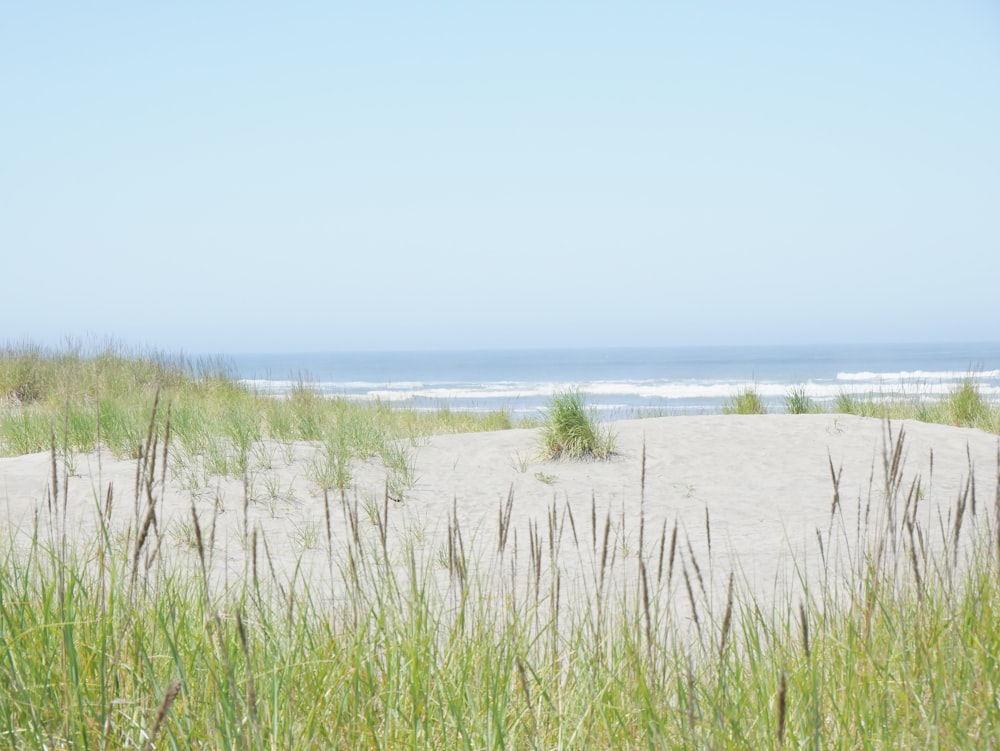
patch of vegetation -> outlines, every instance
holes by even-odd
[[[990,406],[981,394],[977,383],[972,376],[968,376],[943,399],[941,405],[944,421],[954,425],[966,427],[978,427],[990,422]]]
[[[722,408],[723,414],[735,414],[742,415],[763,414],[767,413],[766,405],[759,392],[758,388],[755,384],[743,388],[725,402]]]
[[[565,457],[572,459],[606,459],[614,453],[616,442],[614,435],[602,427],[587,407],[583,396],[578,389],[554,394],[547,402],[545,416],[541,429],[543,451],[546,458],[553,459]]]
[[[326,397],[310,384],[300,381],[285,398],[259,394],[238,381],[225,363],[214,361],[196,363],[155,353],[135,352],[112,344],[87,352],[79,345],[55,352],[31,345],[8,346],[0,351],[0,455],[18,455],[49,451],[54,433],[72,450],[89,451],[102,444],[119,457],[135,458],[149,429],[147,409],[158,393],[161,403],[170,406],[172,437],[178,457],[201,457],[211,473],[239,477],[248,471],[264,440],[290,445],[295,441],[319,442],[324,447],[311,472],[321,487],[340,488],[350,479],[350,459],[382,456],[395,486],[405,487],[413,481],[408,451],[398,443],[426,435],[508,429],[515,425],[508,412],[475,413],[394,409],[388,404]],[[166,419],[166,408],[156,416],[160,428]]]
[[[820,408],[807,393],[804,386],[796,386],[789,390],[785,395],[785,402],[786,412],[790,414],[810,414],[820,412]]]
[[[1000,433],[1000,403],[990,401],[983,396],[974,375],[969,375],[947,394],[940,399],[930,399],[878,393],[859,394],[845,391],[838,395],[834,407],[836,412],[876,418],[897,420],[910,419],[926,422],[976,428],[989,432]]]

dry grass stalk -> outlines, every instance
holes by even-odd
[[[557,568],[551,581],[550,594],[550,600],[552,603],[552,623],[551,634],[552,638],[551,651],[553,666],[558,674],[558,665],[560,656],[559,651],[559,624],[561,593],[561,583],[562,577],[561,570]]]
[[[158,532],[155,537],[156,542],[154,547],[147,551],[144,565],[146,573],[148,573],[157,559],[162,546],[164,535]],[[154,517],[154,519],[154,529],[156,526]]]
[[[804,603],[800,601],[800,621],[802,636],[803,649],[807,660],[811,657],[809,626],[806,609]]]
[[[457,512],[457,496],[453,501],[453,508],[448,530],[449,570],[452,576],[458,579],[461,586],[465,588],[468,569],[465,549]]]
[[[272,557],[267,540],[266,535],[262,535],[262,539],[266,557],[273,584],[275,585],[282,600],[290,607],[289,598],[277,575]]]
[[[719,650],[720,656],[724,653],[731,627],[731,623],[734,599],[734,575],[731,571],[729,578],[727,596],[727,601],[723,619]]]
[[[914,539],[914,525],[911,521],[907,521],[906,526],[908,531],[910,544],[909,546],[910,552],[910,559],[917,585],[917,591],[918,601],[923,601],[923,579],[921,575],[916,550],[916,543]]]
[[[154,521],[156,515],[155,510],[155,500],[148,505],[135,541],[132,560],[132,575],[133,583],[137,575],[138,562],[144,546],[148,537],[149,531]]]
[[[192,498],[191,507],[192,521],[196,539],[196,543],[199,556],[200,567],[205,590],[206,602],[208,598],[208,579],[205,549],[201,527],[193,497]]]
[[[498,518],[498,552],[503,553],[507,542],[511,519],[514,496],[514,487],[512,482],[507,493],[506,504],[501,503],[499,507]]]
[[[386,554],[386,541],[387,531],[382,514],[377,507],[374,507],[374,520],[379,538],[383,551],[384,558]],[[388,477],[386,477],[384,491],[384,499],[387,506],[389,494],[389,484]],[[386,517],[387,515],[387,507],[386,509]],[[374,500],[372,505],[374,505]]]
[[[886,429],[889,441],[883,446],[883,459],[885,475],[885,498],[894,498],[903,479],[902,475],[903,465],[903,449],[905,441],[905,431],[901,427],[893,442],[891,421],[886,420]],[[892,451],[890,456],[887,449],[891,447]]]
[[[785,737],[785,732],[787,709],[787,681],[784,669],[780,676],[780,682],[777,700],[778,706],[778,716],[777,737],[779,746],[783,746]]]
[[[139,501],[143,478],[148,477],[150,457],[149,447],[153,446],[153,438],[156,418],[160,396],[160,387],[158,386],[155,393],[150,415],[145,442],[140,444],[136,471],[135,494],[135,507],[134,512],[137,519],[139,515]]]
[[[161,478],[160,484],[163,489],[166,485],[166,476],[168,465],[168,451],[171,435],[171,424],[172,402],[168,402],[166,419],[164,431],[164,437],[162,457]]]
[[[610,523],[610,509],[609,509],[604,528],[601,558],[599,585],[598,589],[599,595],[603,592],[604,583],[609,549]]]
[[[217,496],[213,505],[207,539],[206,550],[209,569],[211,567],[214,555],[217,528],[218,516],[223,509],[221,501]]]
[[[652,630],[652,622],[650,597],[646,567],[644,561],[640,559],[639,564],[640,577],[642,593],[642,599],[644,618],[645,634],[649,661],[652,668],[653,654],[652,649],[653,645]]]
[[[50,428],[51,450],[52,486],[51,492],[48,496],[48,508],[50,516],[57,512],[59,492],[59,486],[57,462],[56,449],[56,442],[54,429]],[[53,503],[56,504],[54,508]]]
[[[672,580],[672,576],[674,568],[678,530],[678,523],[676,518],[672,534],[668,562],[668,570],[667,585],[670,586]]]
[[[640,494],[640,506],[644,502],[645,494],[646,464],[646,444],[645,435],[644,433],[643,438],[641,458],[641,471]]]
[[[639,542],[638,557],[642,561],[644,549],[645,515],[645,492],[646,470],[646,444],[644,435],[643,440],[641,459],[640,482],[640,501]]]
[[[688,729],[693,739],[696,729],[697,712],[696,699],[696,689],[693,668],[693,660],[689,652],[687,655],[686,675],[687,681],[687,707]]]
[[[698,565],[689,536],[686,534],[686,540],[691,562],[695,572],[699,586],[703,596],[707,598],[707,592],[699,565]]]
[[[355,545],[359,547],[361,543],[358,518],[358,501],[357,494],[355,491],[353,504],[347,503],[343,503],[343,512]]]
[[[258,548],[257,543],[258,527],[255,527],[252,534],[251,545],[251,559],[252,577],[255,591],[259,593],[260,588],[259,584],[258,569],[258,563],[257,552]]]
[[[522,661],[519,656],[515,658],[515,664],[518,672],[520,688],[524,696],[529,715],[532,725],[531,732],[533,736],[537,731],[537,722],[531,697],[530,689],[526,671]]]
[[[911,483],[904,505],[903,518],[904,522],[914,523],[916,519],[917,508],[922,494],[921,479],[918,475]]]
[[[388,512],[390,495],[388,479],[387,477],[383,502],[383,511],[382,518],[378,525],[383,553],[386,560],[388,560],[387,547],[388,519]],[[375,517],[378,517],[377,512]]]
[[[558,544],[561,540],[561,531],[559,530],[558,517],[555,498],[554,497],[547,514],[548,533],[550,557],[553,561],[557,558]]]
[[[834,491],[833,500],[831,506],[831,518],[834,516],[840,504],[840,497],[839,488],[843,467],[841,466],[838,470],[834,471],[834,466],[832,460],[832,454],[828,451],[828,459],[830,472],[833,483]]]
[[[597,548],[596,539],[596,496],[594,491],[592,491],[592,505],[591,509],[592,535],[592,550],[596,553]],[[997,507],[998,519],[1000,519],[1000,491],[998,491]],[[998,466],[1000,466],[1000,447],[998,447]],[[1000,481],[1000,469],[998,469],[998,481]]]
[[[572,508],[567,495],[565,507],[565,513],[569,520],[574,543],[575,547],[579,548],[579,544],[575,522],[575,519],[572,510]]]
[[[539,598],[542,556],[542,548],[541,539],[538,531],[537,522],[531,521],[529,524],[529,559],[531,572],[533,573],[534,585],[534,592],[536,603]]]
[[[958,561],[960,533],[970,493],[971,485],[971,480],[967,480],[963,490],[960,494],[956,506],[956,515],[953,530],[953,538],[952,543],[954,548],[953,555],[953,563],[957,567]]]
[[[153,751],[155,740],[182,686],[182,682],[178,680],[170,684],[159,706],[153,723],[147,735],[146,741],[143,747],[144,751]]]
[[[658,586],[662,581],[662,576],[666,537],[666,528],[667,522],[664,520],[661,531],[661,537],[660,539],[657,572],[657,580]]]
[[[709,511],[708,507],[706,505],[705,510],[705,524],[707,544],[709,557],[711,557],[711,550],[712,546],[711,535],[711,529]]]
[[[243,543],[246,544],[249,536],[249,508],[250,500],[249,485],[248,470],[244,467],[243,478],[243,517],[242,521],[243,525]]]
[[[324,488],[323,492],[324,504],[325,528],[328,545],[328,553],[332,560],[333,545],[332,547],[332,532],[329,495],[328,489]]]
[[[102,526],[111,519],[113,507],[113,483],[109,482],[103,512]]]
[[[970,501],[971,505],[971,512],[974,517],[976,514],[976,505],[975,478],[975,466],[971,456],[971,447],[967,441],[966,447],[968,467],[971,484],[971,497]]]
[[[682,562],[682,571],[688,596],[692,611],[692,616],[700,638],[702,631],[701,632],[700,620],[698,615],[698,611],[686,565]]]
[[[258,723],[256,694],[251,660],[246,630],[243,618],[240,609],[236,611],[237,628],[241,649],[243,653],[246,664],[247,678],[246,697],[248,712],[253,725],[256,727]]]

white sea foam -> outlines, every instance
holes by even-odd
[[[507,388],[497,388],[497,384],[486,384],[482,387],[470,386],[426,388],[409,389],[401,388],[385,388],[368,390],[363,393],[347,394],[348,398],[357,399],[375,399],[385,401],[401,401],[413,399],[424,399],[444,401],[451,400],[532,399],[549,397],[556,391],[556,387],[549,385],[534,386],[530,385],[512,385]]]
[[[877,383],[883,381],[960,381],[971,376],[974,380],[1000,378],[1000,370],[974,371],[933,371],[915,370],[914,371],[880,372],[863,371],[859,372],[839,372],[836,377],[838,381],[868,381]]]
[[[392,383],[356,382],[319,382],[312,385],[325,395],[357,401],[378,401],[390,403],[423,402],[445,403],[454,402],[491,403],[542,402],[557,393],[578,390],[591,399],[597,399],[602,410],[625,409],[629,406],[619,402],[624,399],[633,406],[677,401],[719,403],[746,389],[753,389],[766,400],[780,401],[794,389],[800,389],[806,396],[821,401],[834,399],[843,394],[879,398],[936,398],[952,393],[965,374],[959,374],[957,379],[928,378],[929,371],[914,371],[912,376],[890,378],[884,373],[841,373],[836,381],[826,381],[797,383],[739,380],[711,381],[683,380],[678,381],[626,380],[583,382],[492,382],[481,384],[428,384],[416,381]],[[241,382],[261,393],[279,397],[286,396],[300,385],[298,381],[284,380],[246,379]],[[1000,397],[1000,384],[979,382],[978,389],[983,396],[991,399]],[[985,378],[1000,377],[1000,371],[990,371]]]

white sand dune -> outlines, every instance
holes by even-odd
[[[398,501],[385,501],[387,469],[376,460],[355,465],[346,503],[358,506],[363,535],[377,535],[374,512],[388,515],[389,543],[397,554],[404,544],[444,561],[450,519],[455,515],[469,551],[495,558],[499,511],[512,493],[509,537],[525,552],[533,528],[549,548],[549,515],[554,507],[561,536],[559,561],[566,585],[592,578],[605,526],[610,518],[610,541],[624,570],[637,559],[641,526],[647,564],[654,569],[661,537],[679,524],[682,560],[701,564],[714,591],[722,589],[731,569],[758,595],[767,597],[779,582],[797,578],[796,570],[818,576],[819,542],[830,531],[833,494],[830,464],[842,472],[839,489],[843,511],[832,539],[851,539],[867,504],[881,508],[887,425],[879,420],[842,415],[670,417],[614,423],[618,452],[609,462],[542,461],[536,430],[437,436],[411,448],[414,483]],[[206,537],[214,537],[213,577],[228,582],[242,577],[249,563],[244,531],[257,529],[280,579],[320,585],[330,574],[323,495],[306,475],[315,447],[305,443],[256,452],[245,515],[243,479],[207,478],[174,462],[164,487],[154,486],[163,557],[194,561],[191,505],[195,505]],[[923,486],[917,519],[940,538],[973,467],[979,518],[992,518],[997,482],[998,437],[981,431],[907,421],[890,425],[895,437],[904,430],[905,485],[919,475]],[[68,536],[82,542],[97,535],[97,512],[113,484],[112,528],[117,536],[136,525],[147,499],[135,499],[136,462],[115,459],[106,452],[78,455],[72,462],[66,498]],[[29,538],[37,514],[45,530],[53,468],[48,454],[0,459],[0,525],[24,543]],[[341,499],[331,498],[331,530],[335,551],[345,545],[350,533]]]

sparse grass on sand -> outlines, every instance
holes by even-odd
[[[841,392],[834,402],[834,411],[842,413],[893,420],[912,419],[924,422],[975,428],[994,433],[1000,433],[1000,403],[989,400],[982,395],[975,374],[969,374],[948,393],[937,399],[932,399],[875,393],[860,394],[848,392]]]
[[[587,407],[582,393],[578,389],[554,394],[549,400],[546,406],[546,413],[541,428],[541,438],[544,455],[551,460],[564,457],[572,459],[606,459],[614,453],[615,445],[614,435],[600,425]]]
[[[911,419],[925,422],[975,428],[994,433],[1000,433],[1000,402],[992,401],[983,396],[974,373],[970,373],[948,393],[939,398],[905,396],[894,392],[886,393],[841,391],[828,410],[808,395],[804,386],[793,386],[784,395],[784,411],[789,414],[813,414],[827,411],[873,418],[898,420]],[[722,405],[723,414],[766,414],[767,406],[756,384],[741,388]]]
[[[285,399],[256,393],[235,379],[222,361],[193,363],[181,357],[130,351],[111,343],[97,352],[85,352],[78,345],[56,352],[31,345],[8,346],[0,351],[0,455],[20,455],[50,450],[54,434],[71,451],[91,451],[101,444],[120,457],[135,458],[149,430],[148,411],[156,395],[170,409],[157,412],[157,426],[162,428],[169,416],[175,459],[203,465],[210,474],[240,477],[246,474],[266,440],[290,447],[295,441],[319,442],[325,449],[317,461],[314,476],[320,486],[341,487],[349,480],[349,460],[380,457],[401,485],[408,483],[408,445],[427,435],[507,429],[515,424],[506,412],[474,413],[454,412],[446,407],[431,411],[392,409],[389,404],[326,397],[310,384],[300,381]]]
[[[977,507],[968,482],[943,525],[922,526],[920,481],[904,478],[904,433],[890,426],[864,522],[842,509],[836,473],[830,530],[819,534],[829,576],[802,583],[802,599],[764,605],[732,575],[725,599],[715,602],[701,580],[714,563],[696,559],[684,529],[645,530],[643,516],[637,520],[639,545],[627,555],[617,555],[630,535],[624,519],[575,518],[569,499],[542,510],[548,522],[518,545],[503,501],[494,534],[474,548],[456,518],[448,520],[446,555],[427,551],[373,507],[370,524],[360,523],[357,503],[336,501],[351,534],[334,544],[327,533],[328,564],[339,582],[333,593],[301,579],[284,579],[269,566],[268,540],[255,529],[247,542],[251,555],[244,576],[214,581],[205,563],[219,552],[193,508],[189,546],[162,545],[165,532],[155,523],[158,482],[149,461],[137,460],[135,515],[126,533],[108,526],[108,506],[121,502],[110,487],[93,489],[101,533],[85,544],[66,545],[65,456],[53,450],[51,496],[31,530],[4,529],[0,561],[0,744],[12,748],[184,749],[641,748],[991,748],[1000,744],[1000,576],[1000,508]],[[167,457],[173,419],[155,414],[137,453]],[[854,534],[847,559],[834,558],[835,541]],[[594,564],[582,579],[567,575],[582,557]],[[681,604],[692,616],[684,627],[674,615]]]
[[[786,394],[784,400],[787,414],[808,414],[820,412],[820,408],[811,397],[808,396],[803,386],[792,387]]]
[[[760,414],[767,414],[767,409],[765,403],[759,392],[757,384],[746,387],[740,390],[723,404],[722,408],[723,414],[737,414],[741,415]]]

